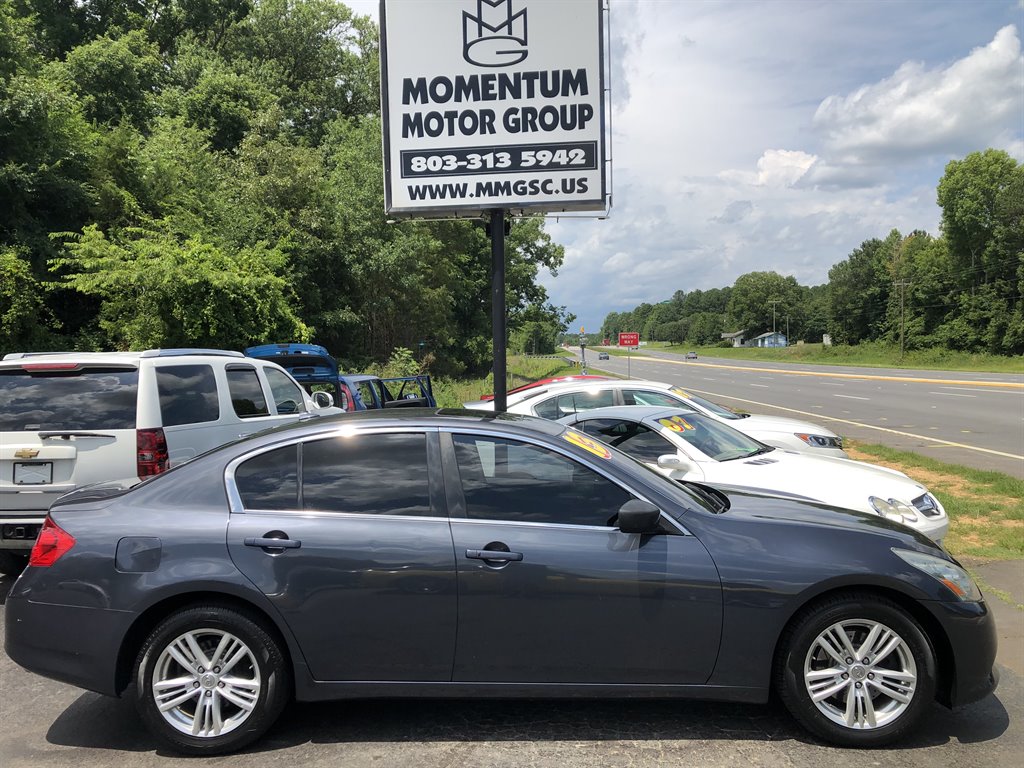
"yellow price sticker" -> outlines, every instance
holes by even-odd
[[[564,439],[572,444],[604,459],[611,459],[611,454],[607,447],[601,443],[578,432],[570,429],[563,434]]]

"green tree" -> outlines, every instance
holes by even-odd
[[[803,291],[793,276],[783,276],[775,272],[752,272],[740,276],[733,285],[728,300],[728,313],[735,322],[738,329],[746,329],[750,337],[772,330],[774,317],[776,330],[785,331],[784,322],[780,327],[778,319],[788,314],[795,316],[802,312]]]

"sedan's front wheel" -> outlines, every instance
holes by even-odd
[[[173,614],[153,630],[139,654],[135,672],[135,690],[141,714],[147,726],[155,735],[177,751],[195,755],[211,755],[237,750],[261,736],[277,718],[289,698],[288,669],[277,642],[265,629],[246,615],[221,606],[195,606]]]
[[[923,629],[901,606],[873,595],[854,594],[835,597],[804,614],[787,631],[782,640],[783,654],[775,671],[778,691],[790,712],[805,727],[826,740],[843,746],[876,747],[895,741],[914,727],[934,700],[936,685],[936,665],[934,651]]]

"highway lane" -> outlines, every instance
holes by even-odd
[[[876,442],[979,468],[999,470],[1024,479],[1024,374],[992,374],[800,365],[711,358],[689,361],[666,353],[641,351],[628,362],[631,377],[671,382],[729,406],[753,412],[800,417],[829,426],[843,436]],[[587,349],[587,365],[621,375],[627,374],[627,358],[614,356],[607,361],[596,360],[598,350]]]

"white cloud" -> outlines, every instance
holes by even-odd
[[[862,86],[847,96],[829,96],[819,106],[813,118],[813,126],[823,134],[827,152],[838,164],[851,165],[897,162],[908,163],[923,155],[943,154],[956,155],[1006,142],[1004,136],[1008,122],[1016,120],[1019,127],[1024,108],[1024,89],[1021,84],[1024,62],[1016,27],[1009,25],[1000,29],[988,45],[974,49],[970,54],[946,67],[928,68],[919,62],[907,61],[891,76],[872,84]]]

